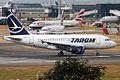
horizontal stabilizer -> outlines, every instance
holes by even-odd
[[[7,37],[8,38],[13,40],[20,41],[23,39],[19,38]]]

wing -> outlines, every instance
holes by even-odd
[[[66,43],[62,44],[64,43],[59,43],[53,42],[43,41],[42,39],[42,43],[47,43],[48,45],[52,45],[56,47],[56,48],[61,50],[65,50],[69,49],[71,45]]]
[[[68,51],[70,50],[71,46],[84,46],[82,44],[76,45],[71,44],[67,43],[63,43],[57,42],[59,43],[55,42],[51,42],[45,41],[42,40],[42,43],[47,43],[49,45],[55,46],[56,48],[56,49]]]

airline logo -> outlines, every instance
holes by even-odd
[[[63,10],[61,15],[61,19],[64,19],[64,10]]]
[[[72,38],[71,43],[94,43],[96,39],[97,38]]]
[[[60,25],[63,25],[63,20],[61,20]]]
[[[84,15],[85,9],[81,9],[79,13],[77,15],[78,17],[82,15],[83,13]]]
[[[6,11],[7,20],[9,28],[10,34],[13,35],[27,35],[30,34],[26,31],[21,23],[14,15],[11,11]]]
[[[61,20],[60,25],[63,25],[64,15],[64,10],[62,11]]]
[[[82,9],[77,13],[75,13],[76,18],[77,18],[83,14],[84,14],[85,10],[86,9]]]
[[[8,19],[8,24],[10,25],[9,28],[10,32],[13,33],[18,33],[22,31],[23,29],[22,25],[20,23],[16,22],[16,17],[15,19],[13,15],[10,15]]]

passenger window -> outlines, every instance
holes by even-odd
[[[105,41],[110,41],[110,39],[105,39]]]

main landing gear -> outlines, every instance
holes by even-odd
[[[98,49],[96,51],[96,56],[100,56],[100,53]]]
[[[60,51],[58,54],[59,57],[62,57],[64,55],[63,51]]]

